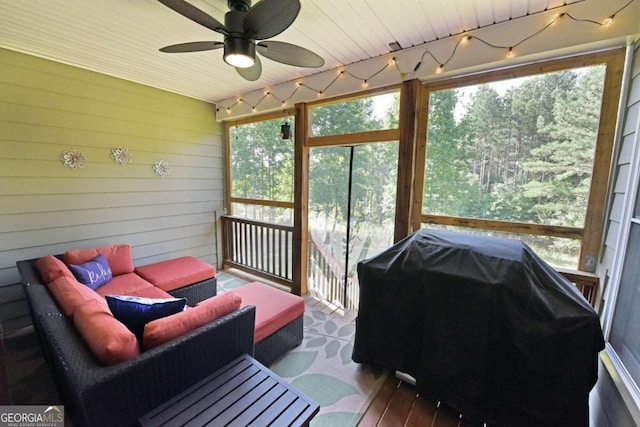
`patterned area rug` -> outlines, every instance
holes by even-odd
[[[308,300],[304,318],[304,337],[301,345],[283,356],[271,365],[270,369],[320,404],[320,412],[311,422],[311,427],[345,427],[356,426],[384,382],[389,371],[373,369],[351,361],[355,325],[339,316],[326,313],[323,304],[311,304]],[[218,273],[219,292],[229,291],[247,282],[224,273]]]

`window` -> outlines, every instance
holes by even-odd
[[[594,172],[598,163],[598,178],[606,183],[612,143],[607,142],[604,156],[597,158],[596,147],[599,143],[602,105],[607,67],[605,61],[594,58],[575,67],[575,62],[556,61],[552,67],[527,67],[508,73],[509,79],[500,79],[501,73],[468,78],[463,81],[425,85],[429,98],[422,210],[422,225],[471,230],[475,232],[518,238],[526,242],[549,263],[558,267],[590,269],[594,267],[598,241],[592,254],[585,249],[585,234],[593,237],[589,215],[605,198],[594,198]]]
[[[257,121],[235,125],[229,128],[230,200],[232,211],[234,215],[262,221],[290,225],[292,221],[293,193],[293,182],[294,122],[293,117],[286,117]],[[290,127],[290,139],[281,139],[281,126],[286,122]]]

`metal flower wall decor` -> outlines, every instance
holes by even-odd
[[[166,176],[169,174],[170,170],[168,162],[164,161],[165,160],[161,160],[156,162],[155,163],[153,167],[153,168],[156,174],[162,177]]]
[[[73,169],[84,168],[85,159],[84,155],[75,149],[70,149],[72,150],[64,151],[60,157],[61,162],[62,161],[64,166]]]
[[[116,164],[125,165],[131,162],[132,154],[129,153],[128,148],[122,147],[113,148],[111,152],[111,156]]]

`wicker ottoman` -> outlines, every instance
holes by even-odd
[[[268,366],[283,354],[301,343],[303,336],[303,317],[305,306],[303,298],[259,282],[253,282],[234,289],[230,291],[242,297],[242,307],[251,305],[256,307],[256,318],[254,358],[263,364]]]

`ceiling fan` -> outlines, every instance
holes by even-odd
[[[160,49],[161,52],[174,53],[205,51],[224,48],[224,61],[235,67],[238,73],[247,80],[254,81],[260,77],[262,68],[258,53],[272,60],[289,65],[312,68],[323,67],[324,59],[310,50],[290,43],[274,41],[260,41],[276,36],[289,27],[297,17],[301,7],[300,0],[261,0],[251,7],[251,0],[227,0],[230,11],[225,14],[224,24],[184,0],[157,0],[161,3],[178,13],[207,28],[224,35],[224,41],[201,41],[184,43],[167,46]]]

